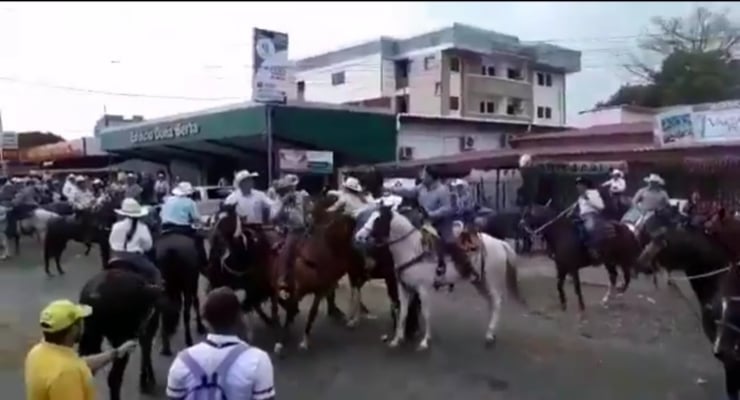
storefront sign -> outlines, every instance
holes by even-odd
[[[331,174],[333,170],[333,152],[329,151],[311,151],[303,150],[281,149],[279,152],[279,167],[281,171],[287,172],[304,173]]]
[[[626,173],[627,164],[623,162],[573,162],[553,163],[543,162],[541,163],[536,163],[533,167],[538,171],[546,173],[582,175],[595,174],[606,174],[615,169],[619,169]]]
[[[130,140],[132,144],[145,143],[177,139],[196,135],[200,133],[200,127],[197,123],[191,122],[186,122],[164,127],[158,127],[151,129],[141,130],[137,130],[130,133]]]
[[[656,116],[654,132],[658,143],[662,145],[715,141],[725,141],[740,140],[740,104],[736,103],[727,102],[723,103],[704,104],[692,106],[684,106],[675,108]]]
[[[256,102],[286,102],[286,91],[289,85],[289,68],[291,64],[288,58],[288,34],[264,30],[255,27],[253,37],[253,65],[252,88],[252,100]]]

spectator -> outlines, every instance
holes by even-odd
[[[172,364],[168,376],[167,397],[173,399],[193,400],[199,398],[227,398],[231,400],[266,400],[275,398],[273,367],[269,356],[259,348],[251,346],[239,339],[238,335],[244,328],[239,300],[231,289],[224,287],[214,290],[209,294],[204,305],[204,316],[211,330],[205,341],[180,352]]]

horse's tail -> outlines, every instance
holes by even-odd
[[[523,305],[526,304],[519,287],[518,274],[516,262],[517,262],[517,256],[515,251],[507,242],[502,240],[501,244],[505,251],[506,255],[506,280],[507,292],[511,294],[514,299]]]
[[[162,329],[168,336],[172,336],[177,331],[179,324],[179,316],[182,303],[180,293],[171,293],[176,297],[167,299],[166,296],[162,296],[157,303],[159,309],[162,317]],[[171,276],[172,268],[178,264],[178,253],[175,247],[171,246],[164,250],[162,257],[158,257],[157,263],[159,268],[162,268],[166,286],[177,285],[177,282],[169,281],[176,278]]]

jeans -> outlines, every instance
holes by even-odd
[[[158,285],[162,285],[162,276],[160,271],[156,266],[146,255],[139,253],[114,251],[113,254],[114,258],[118,258],[126,261],[131,269],[135,272],[145,277],[150,282]]]

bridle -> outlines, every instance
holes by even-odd
[[[520,225],[523,230],[532,237],[534,237],[538,235],[550,226],[572,211],[579,203],[575,202],[559,213],[554,217],[542,225],[535,229],[531,229],[523,220]],[[543,207],[549,206],[550,202],[549,200],[547,204]]]

